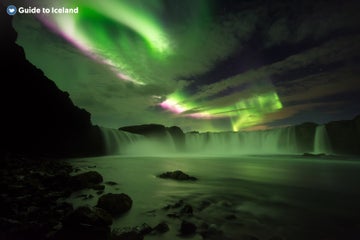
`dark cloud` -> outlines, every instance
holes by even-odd
[[[137,85],[121,80],[115,76],[114,72],[85,55],[58,35],[50,31],[32,17],[15,16],[14,20],[19,35],[18,43],[24,47],[27,57],[62,89],[69,92],[72,99],[75,103],[91,112],[93,123],[113,127],[150,122],[181,126],[187,130],[201,129],[216,130],[229,130],[229,119],[220,119],[213,121],[186,119],[160,110],[157,104],[175,91],[181,91],[184,95],[183,103],[198,103],[185,114],[229,106],[238,101],[270,92],[277,93],[285,108],[263,116],[264,121],[258,124],[257,128],[265,128],[270,126],[285,125],[311,120],[318,121],[339,117],[341,110],[346,117],[360,111],[354,102],[358,102],[360,93],[359,69],[360,57],[360,1],[312,1],[216,0],[182,1],[128,1],[149,11],[163,21],[163,25],[172,41],[174,54],[169,56],[163,61],[154,61],[145,50],[134,49],[128,52],[124,59],[134,75],[139,76],[147,84]],[[124,31],[130,36],[138,37],[136,33],[122,26],[109,25],[107,29],[113,37]]]

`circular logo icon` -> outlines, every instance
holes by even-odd
[[[8,15],[15,15],[17,11],[17,10],[16,6],[12,5],[10,5],[8,6],[6,12],[7,10]]]

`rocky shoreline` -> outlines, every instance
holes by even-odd
[[[39,157],[30,157],[18,155],[8,155],[2,158],[2,167],[0,171],[1,176],[0,185],[2,189],[0,204],[0,239],[14,240],[27,239],[110,239],[111,235],[110,225],[111,227],[113,217],[111,213],[118,215],[130,209],[132,201],[130,197],[125,194],[103,194],[104,185],[102,185],[103,177],[95,171],[90,171],[74,175],[74,168],[64,160]],[[82,206],[74,209],[72,205],[65,201],[72,193],[85,188],[90,188],[98,190],[97,194],[102,195],[99,199],[97,207]]]
[[[169,231],[169,225],[165,222],[160,222],[152,227],[145,223],[139,226],[111,229],[112,221],[132,208],[132,199],[124,193],[104,193],[105,185],[117,185],[117,183],[104,181],[103,177],[96,171],[88,171],[79,173],[67,161],[42,157],[30,157],[22,155],[6,155],[2,160],[0,185],[3,190],[0,199],[0,239],[14,240],[37,239],[59,240],[64,239],[103,239],[120,240],[143,239],[146,234],[160,235]],[[179,235],[184,236],[195,234],[197,227],[186,219],[192,215],[192,206],[180,201],[163,209],[167,211],[180,208],[178,213],[172,215],[168,214],[168,218],[182,219],[179,229]],[[74,193],[83,189],[95,189],[98,198],[96,206],[83,205],[74,209],[73,205],[66,200]]]
[[[61,226],[61,220],[74,208],[69,204],[58,200],[66,197],[70,195],[72,190],[66,183],[70,177],[72,167],[59,160],[36,157],[29,157],[18,155],[8,155],[3,157],[2,162],[2,167],[0,171],[1,176],[0,183],[2,190],[0,201],[1,214],[0,223],[0,239],[50,239]]]

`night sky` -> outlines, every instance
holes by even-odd
[[[61,90],[67,91],[75,104],[91,113],[93,123],[101,126],[117,128],[123,126],[150,123],[179,126],[185,131],[232,131],[262,129],[291,125],[309,121],[321,123],[342,119],[351,119],[360,112],[360,1],[319,1],[211,0],[110,0],[102,1],[82,0],[66,1],[62,0],[45,1],[37,0],[32,6],[79,7],[79,14],[35,16],[17,14],[14,18],[14,25],[18,33],[18,44],[24,47],[27,58],[53,80]],[[21,1],[23,6],[31,1]]]

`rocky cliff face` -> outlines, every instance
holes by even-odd
[[[304,123],[295,126],[296,140],[297,148],[299,152],[312,152],[314,147],[315,133],[317,125],[318,124],[307,122],[309,123]]]
[[[360,115],[351,120],[346,120],[330,122],[326,124],[326,129],[328,134],[332,149],[334,153],[341,154],[353,154],[360,155]]]
[[[360,155],[360,115],[351,120],[332,121],[325,124],[325,127],[331,147],[332,153],[336,154],[355,155]],[[295,126],[296,132],[296,138],[297,148],[299,152],[310,152],[314,151],[314,145],[317,123],[304,123],[299,125]]]
[[[17,35],[11,24],[11,17],[4,12],[0,13],[1,34],[2,38],[0,46],[1,56],[1,92],[0,96],[1,108],[1,152],[9,152],[37,154],[43,154],[55,156],[75,156],[100,154],[104,151],[100,132],[97,127],[92,126],[90,119],[90,114],[83,109],[76,107],[69,98],[69,94],[58,89],[54,82],[48,79],[43,73],[27,60],[23,49],[15,43]]]

